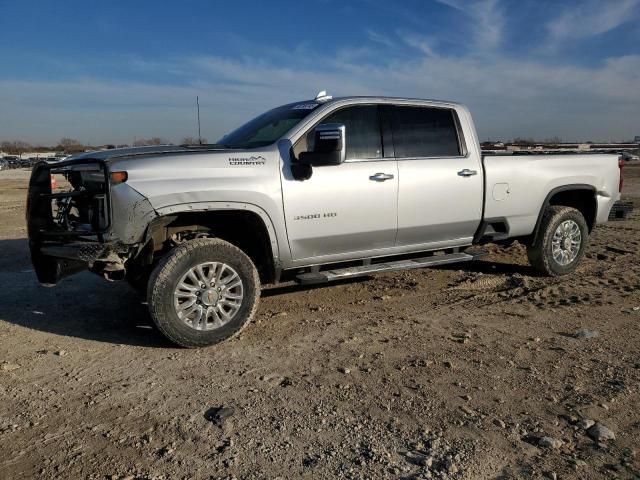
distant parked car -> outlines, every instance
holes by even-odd
[[[9,169],[8,164],[4,159],[0,159],[0,171],[3,170]]]
[[[19,166],[19,158],[16,156],[5,156],[4,159],[9,168],[13,169],[14,168],[18,168]]]
[[[634,155],[628,152],[622,152],[621,154],[621,158],[625,163],[634,162],[638,162],[640,161],[640,157],[638,155]]]

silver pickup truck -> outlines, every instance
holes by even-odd
[[[623,164],[616,155],[483,156],[471,116],[466,107],[450,102],[397,98],[371,97],[331,98],[322,92],[314,99],[281,106],[262,114],[221,139],[218,144],[132,148],[85,153],[60,162],[41,162],[34,168],[28,190],[27,223],[32,260],[40,283],[51,284],[85,268],[112,280],[125,278],[145,292],[153,322],[172,342],[189,347],[210,345],[232,336],[251,320],[257,308],[261,285],[294,280],[307,285],[392,270],[408,269],[472,260],[475,255],[465,250],[473,244],[519,241],[526,245],[530,263],[546,276],[572,273],[583,256],[590,231],[608,218],[611,207],[620,197]],[[51,189],[56,177],[59,188]]]

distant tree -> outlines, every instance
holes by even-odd
[[[144,146],[165,145],[170,143],[166,140],[160,137],[151,137],[153,138],[146,139],[144,138],[138,139],[134,142],[133,146]]]
[[[535,144],[535,140],[533,138],[529,138],[518,137],[514,138],[512,143],[514,144],[523,145],[533,145]]]
[[[183,138],[180,143],[182,145],[196,145],[202,143],[202,144],[206,144],[207,143],[207,139],[205,138],[201,138],[200,141],[197,138],[189,136]]]
[[[554,136],[550,138],[544,140],[544,143],[553,144],[557,144],[555,145],[562,143],[562,139],[561,138],[557,136]]]
[[[67,137],[60,138],[57,149],[55,150],[60,150],[66,153],[75,153],[84,151],[85,149],[84,145],[79,141],[75,139]]]
[[[32,149],[32,146],[28,143],[23,141],[17,140],[12,141],[4,141],[0,143],[0,150],[13,155],[20,155]]]

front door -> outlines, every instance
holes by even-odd
[[[320,262],[358,256],[358,252],[369,252],[394,246],[397,226],[398,173],[395,159],[385,159],[382,150],[378,109],[376,105],[358,105],[342,108],[330,114],[319,123],[340,123],[345,125],[346,159],[341,165],[315,166],[310,178],[303,181],[293,179],[287,164],[283,169],[282,184],[286,227],[293,260],[316,259]],[[301,142],[307,142],[307,137],[302,137]],[[313,135],[307,135],[310,142]],[[310,146],[305,144],[302,151]]]

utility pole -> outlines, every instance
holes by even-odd
[[[197,107],[197,112],[198,132],[198,141],[200,145],[202,144],[201,135],[200,116],[199,102],[199,98],[197,95],[196,99]]]

